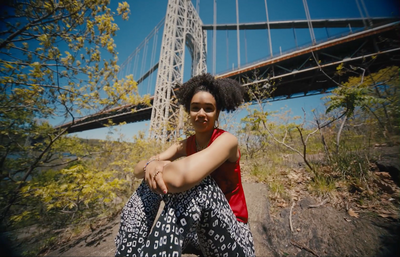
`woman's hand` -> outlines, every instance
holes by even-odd
[[[168,191],[163,179],[163,170],[165,166],[166,165],[172,162],[169,161],[153,161],[147,165],[145,173],[145,180],[151,190],[156,193],[161,194],[166,194]]]

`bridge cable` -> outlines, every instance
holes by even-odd
[[[136,48],[127,58],[120,66],[120,71],[127,69],[127,72],[130,72],[130,67],[128,67],[129,63],[133,61],[134,65],[132,74],[136,80],[138,61],[138,57],[137,57],[141,50],[144,46],[145,44],[159,29],[164,24],[165,20],[165,15],[161,20],[155,27],[146,37]]]
[[[294,26],[293,25],[293,30],[294,38],[296,46],[296,49],[298,49],[298,45],[296,33]]]
[[[369,26],[372,27],[373,25],[372,21],[365,5],[364,0],[361,0],[361,3],[363,7],[365,13],[369,23]]]
[[[198,14],[199,16],[200,14],[200,0],[196,0],[196,11]]]
[[[270,54],[271,58],[273,57],[272,46],[271,35],[270,30],[269,17],[268,13],[267,0],[264,0],[265,4],[266,15],[267,21],[267,29],[269,42]]]
[[[216,73],[216,45],[217,33],[216,29],[217,17],[217,5],[216,1],[218,0],[214,0],[214,6],[213,11],[214,9],[213,18],[213,54],[212,58],[213,66],[213,75],[217,74]]]
[[[151,69],[151,73],[148,84],[147,89],[147,93],[151,95],[151,92],[150,87],[152,87],[153,77],[154,66],[157,49],[158,37],[158,27],[157,30],[155,32],[153,39],[153,45],[151,55],[151,65],[150,63]]]
[[[247,64],[248,63],[247,48],[247,43],[246,30],[244,30],[244,36],[245,50],[245,63]]]
[[[128,74],[129,76],[129,74],[131,67],[131,62],[129,62],[127,66],[126,68],[125,66],[123,77],[122,78],[126,77]]]
[[[142,61],[140,73],[140,77],[142,77],[144,75],[145,71],[145,69],[147,58],[148,43],[148,41],[149,43],[148,38],[145,43],[145,44],[142,56]]]
[[[240,68],[240,39],[239,22],[239,11],[238,0],[236,0],[236,19],[237,25],[236,23],[237,31],[237,51],[238,65],[237,63],[239,70]]]
[[[313,45],[317,44],[316,43],[316,41],[314,33],[311,19],[308,6],[307,1],[308,0],[303,0],[303,3],[308,24],[309,27],[310,35]]]
[[[134,78],[136,79],[138,77],[137,74],[138,67],[139,57],[137,53],[134,57],[134,63],[133,70]]]
[[[229,32],[230,31],[226,30],[226,54],[227,62],[226,60],[227,66],[227,70],[229,70]]]
[[[357,7],[361,16],[363,23],[365,28],[367,28],[367,24],[365,20],[365,18],[362,11],[359,3],[358,0],[355,0],[355,1],[357,5]],[[352,33],[350,25],[350,23],[349,26],[350,30]]]

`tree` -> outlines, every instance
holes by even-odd
[[[121,80],[116,79],[118,71],[116,46],[113,39],[118,29],[114,19],[117,15],[128,20],[129,6],[126,2],[119,3],[116,14],[109,8],[110,0],[7,0],[1,5],[0,50],[0,101],[0,165],[1,169],[0,176],[1,191],[0,196],[0,221],[4,222],[12,207],[22,200],[21,190],[29,180],[50,166],[62,165],[59,159],[63,151],[72,151],[78,157],[88,153],[73,147],[62,149],[60,141],[65,135],[67,129],[58,130],[49,124],[49,120],[65,121],[72,120],[71,126],[77,115],[84,115],[94,111],[99,111],[118,104],[137,104],[140,100],[137,91],[136,83],[131,75]]]
[[[375,73],[371,73],[365,76],[365,69],[360,76],[349,77],[348,81],[342,85],[340,85],[332,91],[332,95],[326,97],[328,100],[326,114],[336,109],[341,110],[343,119],[337,134],[336,145],[336,153],[339,149],[341,132],[348,118],[352,117],[356,108],[359,108],[363,111],[372,114],[379,124],[384,136],[386,137],[395,131],[396,122],[399,118],[398,104],[399,102],[399,80],[398,76],[399,68],[395,66],[391,66],[380,70]],[[341,72],[344,66],[340,65],[337,70]],[[353,69],[359,69],[353,67]]]

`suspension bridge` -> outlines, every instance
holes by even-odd
[[[164,141],[179,133],[182,110],[175,102],[175,92],[179,89],[178,85],[184,82],[186,53],[191,56],[190,76],[209,72],[220,78],[230,78],[238,80],[246,87],[250,88],[255,86],[269,92],[269,100],[276,100],[325,93],[347,79],[350,73],[340,76],[336,74],[336,67],[343,63],[354,69],[366,70],[372,72],[389,65],[399,64],[400,56],[400,23],[398,17],[387,16],[375,17],[369,15],[368,9],[363,0],[355,0],[359,18],[340,18],[312,19],[307,0],[302,1],[306,19],[300,19],[281,21],[269,21],[268,2],[264,0],[265,14],[266,20],[257,22],[241,23],[239,19],[240,10],[238,0],[236,0],[236,23],[217,24],[216,0],[214,0],[213,24],[204,24],[199,14],[199,0],[194,4],[189,0],[169,0],[166,15],[122,64],[118,76],[120,78],[132,74],[137,81],[140,95],[151,94],[151,105],[128,105],[120,106],[87,116],[61,126],[71,133],[103,127],[110,119],[115,123],[124,122],[128,123],[149,120],[152,137]],[[247,59],[251,33],[264,35],[266,40],[258,48],[267,53],[259,59],[251,62]],[[273,47],[273,33],[279,30],[289,31],[293,48],[285,49]],[[226,71],[217,71],[217,45],[226,45]],[[230,68],[229,45],[237,50],[236,59]],[[211,52],[207,47],[209,34],[212,34]],[[217,33],[225,33],[223,40],[217,42]],[[175,124],[175,132],[170,130],[171,124]],[[304,44],[304,33],[306,32],[308,39]],[[211,67],[207,70],[207,62]],[[248,96],[247,101],[253,100]]]

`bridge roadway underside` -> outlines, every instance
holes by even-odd
[[[152,107],[147,106],[143,105],[139,106],[127,105],[115,108],[101,112],[79,119],[74,122],[74,124],[70,123],[64,124],[57,128],[63,129],[67,128],[67,133],[73,133],[105,127],[105,125],[109,124],[109,120],[116,124],[119,124],[123,122],[130,123],[143,121],[150,120],[151,116]],[[152,101],[149,103],[152,104]]]
[[[383,26],[373,30],[368,30],[298,50],[244,67],[240,69],[224,73],[217,76],[239,80],[246,87],[253,88],[257,85],[259,89],[264,90],[263,96],[268,95],[265,100],[278,100],[324,93],[337,86],[337,83],[345,83],[350,76],[358,76],[361,70],[353,70],[349,67],[365,69],[367,74],[388,66],[395,65],[400,66],[400,30],[399,21],[390,25]],[[125,122],[129,123],[150,120],[151,116],[151,106],[136,106],[126,105],[82,118],[73,124],[67,123],[58,128],[66,128],[69,133],[78,132],[103,127],[110,119],[115,123]],[[342,62],[348,70],[339,77],[336,69]],[[247,95],[246,101],[254,101]]]
[[[331,89],[347,81],[350,76],[358,76],[362,74],[362,70],[365,69],[365,75],[374,72],[391,65],[400,65],[400,27],[398,21],[391,26],[387,26],[381,29],[369,32],[362,32],[333,40],[317,45],[302,49],[264,61],[257,62],[256,64],[247,66],[237,70],[218,75],[218,77],[232,78],[239,81],[246,86],[253,89],[258,85],[258,89],[264,91],[259,94],[268,98],[265,100],[279,100],[328,92]],[[339,75],[336,68],[343,62],[346,73]],[[254,100],[247,96],[246,102]]]

